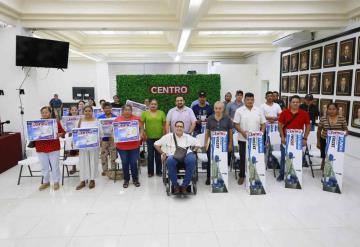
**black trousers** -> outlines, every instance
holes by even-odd
[[[239,177],[244,178],[245,178],[245,169],[246,153],[246,142],[244,141],[238,141],[239,147],[239,151],[240,159],[239,164],[240,162],[240,168]]]

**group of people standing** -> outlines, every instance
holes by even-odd
[[[101,144],[99,148],[79,150],[79,160],[80,184],[75,188],[79,190],[84,189],[88,180],[90,189],[95,188],[95,179],[99,173],[98,168],[99,152],[101,157],[102,171],[101,175],[106,176],[108,172],[108,158],[110,158],[112,171],[116,166],[115,160],[118,154],[121,160],[124,179],[123,187],[128,188],[130,180],[130,170],[133,182],[136,187],[140,186],[137,164],[140,156],[140,145],[146,141],[148,154],[147,159],[148,177],[162,176],[162,163],[166,161],[170,178],[175,192],[184,192],[189,184],[196,165],[196,158],[189,148],[202,146],[201,142],[197,136],[204,133],[204,145],[208,156],[206,185],[210,185],[210,144],[212,131],[226,131],[228,135],[228,151],[230,160],[234,141],[239,142],[240,168],[238,184],[243,184],[245,179],[246,147],[247,133],[257,131],[265,132],[265,123],[278,123],[281,140],[280,176],[276,179],[281,182],[284,178],[286,129],[300,129],[304,131],[303,140],[303,145],[307,145],[307,139],[311,129],[315,124],[319,116],[318,110],[313,103],[313,95],[306,95],[304,104],[300,104],[300,97],[295,95],[290,98],[289,108],[285,108],[285,103],[280,99],[277,92],[266,92],[265,98],[266,102],[259,107],[255,106],[255,98],[253,93],[237,90],[235,96],[235,100],[231,102],[232,96],[231,92],[225,93],[225,101],[216,101],[212,107],[207,100],[206,92],[199,92],[198,99],[191,103],[191,108],[187,107],[183,96],[175,96],[175,107],[169,110],[167,114],[159,109],[159,105],[156,99],[147,100],[146,109],[139,117],[133,114],[131,105],[121,105],[119,96],[115,95],[113,104],[101,99],[100,104],[104,113],[98,119],[114,118],[114,122],[131,121],[138,121],[140,139],[135,141],[115,143],[113,137],[101,137]],[[45,141],[37,141],[35,146],[41,162],[44,179],[39,189],[44,190],[50,186],[49,176],[51,166],[54,185],[54,190],[59,189],[60,172],[59,167],[60,144],[59,139]],[[347,130],[346,120],[338,114],[338,109],[336,103],[332,103],[327,106],[327,114],[321,118],[318,124],[318,146],[321,150],[322,159],[325,159],[326,134],[328,130]],[[77,128],[99,127],[99,121],[94,116],[93,112],[94,100],[87,102],[79,101],[77,106],[72,106],[69,112],[70,116],[84,115],[76,124]],[[51,118],[54,111],[59,114],[58,107],[62,107],[56,94],[48,106],[41,108],[41,119]],[[180,186],[177,181],[177,167],[181,163],[185,166],[186,174],[183,182]],[[174,155],[179,146],[188,150],[183,160],[178,160]],[[59,120],[58,123],[58,137],[64,137],[65,132]],[[116,116],[111,113],[113,108],[122,108],[122,115]],[[237,131],[237,140],[233,139],[233,135]]]

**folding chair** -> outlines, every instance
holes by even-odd
[[[39,177],[43,178],[43,176],[41,175],[34,175],[34,173],[39,174],[37,173],[41,173],[41,165],[39,160],[36,154],[35,148],[28,148],[27,146],[26,151],[26,158],[18,162],[18,164],[20,167],[20,171],[19,173],[17,185],[20,185],[21,178],[26,177]],[[26,167],[27,167],[30,175],[23,175],[23,168]],[[26,147],[28,144],[27,142]]]
[[[197,161],[198,159],[197,165],[202,164],[204,162],[208,162],[207,151],[206,153],[205,142],[205,135],[203,132],[202,134],[198,134],[196,137],[197,141],[198,139],[202,148],[201,152],[197,152]],[[203,170],[202,173],[204,173]],[[206,174],[206,171],[205,172]]]
[[[73,166],[78,167],[79,165],[79,156],[69,156],[70,152],[74,150],[72,141],[72,137],[66,136],[63,142],[63,151],[64,153],[62,162],[60,162],[62,165],[62,185],[64,185],[65,172],[65,168],[67,173],[66,177],[68,178],[73,177],[79,177],[79,175],[71,175],[69,171],[69,166]],[[79,172],[77,169],[76,172]]]
[[[312,158],[317,158],[321,159],[321,152],[317,147],[317,131],[310,131],[307,142],[307,145],[305,149],[305,158],[309,165],[311,170],[312,176],[314,179],[314,172],[313,167],[314,167]],[[316,165],[320,167],[321,167],[321,164]]]

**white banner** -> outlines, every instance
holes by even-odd
[[[144,104],[139,103],[134,101],[128,100],[126,102],[127,105],[131,105],[132,107],[132,114],[140,117],[143,111],[146,111],[146,105]]]
[[[72,130],[73,144],[74,149],[86,149],[97,148],[100,146],[99,135],[99,130],[98,126],[93,128],[76,128]]]
[[[28,121],[26,122],[27,132],[27,137],[28,141],[51,140],[57,139],[58,128],[57,127],[57,123],[55,119],[41,119],[39,120]]]
[[[228,192],[228,160],[227,162],[228,154],[228,136],[227,131],[211,131],[211,176],[212,192],[217,193]]]
[[[285,174],[284,178],[285,182],[285,188],[302,189],[302,151],[303,131],[298,129],[288,129],[286,132],[286,145],[285,154],[286,152],[285,161]]]
[[[324,168],[323,189],[325,191],[337,193],[342,193],[343,175],[344,160],[345,144],[345,140],[346,140],[344,131],[335,131],[329,130],[327,133],[327,139],[325,164]]]
[[[250,195],[255,195],[266,194],[266,178],[265,174],[264,151],[264,141],[262,132],[249,132],[247,139],[247,151],[246,155],[247,159],[246,168],[246,187]]]

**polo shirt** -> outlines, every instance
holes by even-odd
[[[198,103],[196,106],[195,104],[192,108],[193,111],[197,120],[201,120],[202,116],[205,116],[205,121],[203,122],[206,122],[206,119],[213,114],[213,110],[211,106],[207,105],[203,106],[200,106]],[[198,133],[202,132],[201,131],[201,122],[199,125],[197,121],[196,126],[194,131]]]
[[[60,108],[62,104],[62,101],[60,99],[56,99],[54,98],[52,99],[51,99],[50,103],[49,103],[51,107],[56,108]]]
[[[283,129],[285,136],[286,130],[287,129],[299,129],[304,130],[304,126],[310,124],[310,120],[309,115],[308,113],[301,109],[299,109],[298,112],[298,116],[289,124]],[[283,110],[279,117],[278,122],[283,124],[284,125],[289,121],[291,120],[294,114],[291,112],[290,108]]]
[[[242,103],[241,101],[239,104],[235,101],[228,103],[226,107],[226,111],[232,120],[233,119],[234,119],[235,114],[236,110],[244,105],[243,101]]]
[[[185,133],[189,133],[191,126],[193,122],[196,122],[196,118],[192,109],[186,106],[185,106],[181,109],[175,107],[169,110],[168,115],[167,113],[166,121],[170,122],[170,126],[171,132],[175,132],[175,124],[177,121],[181,121],[184,122],[184,131]]]
[[[240,129],[244,130],[245,131],[260,131],[260,129],[261,125],[265,123],[266,121],[265,117],[260,108],[254,106],[250,109],[245,106],[243,106],[236,110],[233,122],[240,125]],[[247,140],[239,132],[238,136],[238,140],[244,142]]]
[[[215,119],[215,115],[212,115],[208,118],[206,128],[207,129],[211,131],[228,131],[233,128],[233,125],[231,119],[227,116],[222,116],[222,117],[219,121]]]
[[[98,119],[104,119],[108,118],[106,115],[107,114],[103,114],[99,116]],[[108,137],[104,137],[103,136],[102,141],[108,141],[111,139]],[[117,116],[111,113],[111,117],[110,118],[116,118]]]
[[[116,145],[117,149],[122,150],[131,150],[136,149],[140,147],[140,140],[138,140],[136,141],[124,142],[120,143],[116,143]],[[140,125],[140,117],[133,115],[131,116],[129,120],[125,120],[123,116],[121,115],[114,120],[114,122],[116,122],[133,121],[135,121],[134,120],[139,122],[139,127]]]

